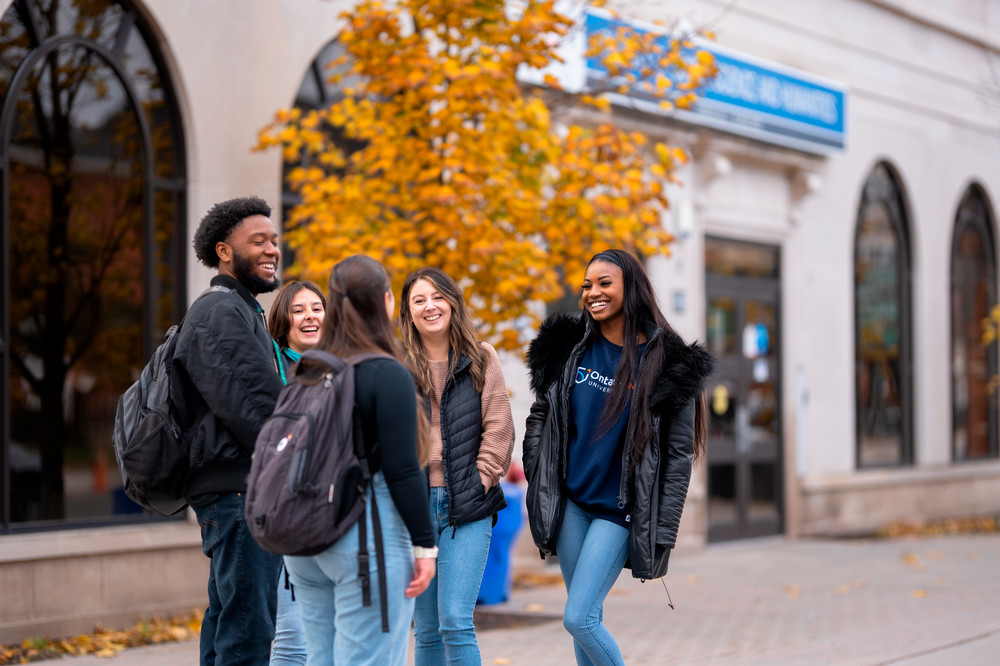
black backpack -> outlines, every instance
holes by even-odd
[[[187,505],[184,492],[188,469],[188,450],[174,417],[169,399],[170,369],[178,336],[179,324],[168,328],[165,341],[155,351],[136,382],[124,392],[118,403],[112,440],[126,495],[145,509],[155,511],[164,516],[171,516],[183,510]]]
[[[365,606],[371,605],[365,512],[365,498],[371,475],[362,439],[355,401],[355,365],[367,360],[387,357],[377,354],[361,354],[344,359],[323,351],[311,350],[304,353],[293,380],[279,394],[273,413],[264,424],[257,438],[247,488],[245,507],[247,525],[253,537],[265,551],[285,555],[312,555],[324,551],[357,523],[359,527],[359,573]],[[378,565],[383,631],[388,632],[388,618],[384,558],[377,504],[372,494],[372,516]],[[329,367],[316,381],[302,376],[306,361],[315,361]]]
[[[163,516],[174,515],[186,508],[185,490],[189,466],[189,448],[176,421],[169,393],[171,367],[181,324],[172,326],[167,330],[164,341],[155,351],[141,373],[140,378],[125,391],[118,402],[112,439],[115,454],[126,495],[145,509],[154,511]],[[225,286],[215,285],[203,292],[199,298],[211,292],[232,290]]]

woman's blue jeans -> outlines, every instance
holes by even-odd
[[[581,666],[602,665],[624,665],[623,656],[614,639],[603,624],[603,603],[622,570],[628,553],[629,530],[617,524],[594,516],[567,499],[563,520],[557,540],[556,551],[568,594],[563,623],[565,628],[573,637],[577,664]]]
[[[368,539],[371,605],[363,606],[362,588],[358,574],[358,525],[353,527],[328,549],[314,556],[286,556],[284,560],[294,587],[296,601],[305,632],[309,666],[347,665],[354,666],[401,666],[405,664],[414,600],[405,598],[405,590],[413,576],[413,556],[410,535],[393,502],[383,474],[378,472],[370,485],[366,515]],[[382,633],[378,571],[371,508],[371,492],[377,497],[384,546],[389,626],[389,633]]]
[[[302,623],[299,611],[299,604],[293,600],[293,591],[286,586],[286,573],[283,567],[279,573],[277,591],[277,611],[275,625],[275,637],[271,647],[270,666],[303,666],[307,659],[307,651]]]
[[[435,666],[441,664],[477,665],[482,661],[476,637],[473,616],[488,554],[492,531],[492,517],[450,527],[446,488],[433,486],[430,493],[430,504],[432,520],[437,536],[439,551],[436,576],[427,589],[417,600],[414,614],[416,666]]]

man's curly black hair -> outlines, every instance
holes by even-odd
[[[220,260],[215,248],[217,243],[226,240],[232,230],[248,217],[255,215],[271,216],[271,207],[261,198],[254,196],[248,196],[221,202],[214,205],[201,221],[193,239],[193,245],[198,259],[209,268],[217,268]]]

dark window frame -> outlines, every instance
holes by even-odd
[[[112,70],[125,92],[139,130],[142,146],[143,180],[143,358],[148,359],[161,340],[156,307],[154,247],[155,218],[154,205],[158,194],[166,193],[176,198],[176,226],[170,240],[173,279],[171,293],[173,321],[179,321],[186,310],[187,286],[187,187],[184,127],[171,75],[159,47],[160,41],[150,28],[150,18],[130,0],[109,0],[109,4],[118,6],[123,13],[111,46],[70,32],[46,33],[39,23],[33,0],[15,0],[3,13],[16,12],[25,26],[31,46],[18,64],[10,79],[6,97],[0,110],[0,257],[0,384],[4,406],[0,414],[0,534],[64,529],[75,527],[148,521],[152,516],[111,520],[111,516],[22,523],[11,523],[11,486],[9,450],[11,438],[8,402],[11,372],[10,349],[10,299],[7,292],[11,284],[9,221],[10,209],[10,151],[18,96],[36,65],[51,53],[66,46],[76,46],[95,54]],[[173,134],[172,178],[163,178],[156,174],[156,157],[148,118],[123,58],[127,40],[133,30],[138,32],[157,70]]]
[[[912,278],[911,239],[909,227],[910,217],[903,188],[898,173],[888,162],[880,161],[870,170],[864,183],[856,214],[853,253],[853,300],[855,357],[854,361],[855,417],[855,467],[860,469],[909,467],[915,465],[913,416],[914,370],[913,358],[914,334],[912,322]],[[871,206],[881,206],[886,211],[896,239],[896,264],[897,286],[896,302],[899,309],[900,335],[899,371],[901,422],[901,449],[898,462],[862,464],[863,432],[863,407],[858,389],[858,375],[861,369],[859,351],[862,347],[857,277],[860,231],[866,209]],[[882,180],[889,187],[879,187]]]
[[[977,185],[973,184],[966,189],[960,201],[955,217],[950,258],[950,341],[951,358],[954,359],[958,341],[955,334],[956,315],[954,297],[956,289],[956,266],[960,259],[960,244],[966,231],[971,230],[978,235],[983,246],[983,253],[986,264],[986,283],[989,290],[987,312],[998,303],[997,293],[997,254],[993,215],[985,192]],[[987,441],[989,448],[985,456],[971,457],[960,457],[956,440],[957,412],[956,379],[953,366],[951,376],[951,460],[955,463],[974,463],[993,460],[999,457],[998,434],[1000,430],[998,408],[998,394],[996,390],[986,394],[988,427]],[[995,379],[998,373],[998,345],[994,343],[987,348],[986,359],[988,376]]]

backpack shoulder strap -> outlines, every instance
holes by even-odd
[[[219,292],[232,292],[233,290],[228,287],[221,285],[214,285],[209,287],[199,295],[191,305],[210,293]],[[185,314],[178,323],[171,326],[168,330],[164,338],[167,339],[180,330],[187,313]],[[188,309],[190,310],[190,305]]]
[[[326,365],[336,372],[340,372],[344,368],[346,364],[345,360],[331,353],[316,349],[306,350],[302,355],[302,359],[317,361]],[[303,364],[300,362],[296,369],[296,374],[300,373]]]
[[[393,357],[387,354],[372,352],[367,352],[365,353],[356,354],[345,359],[345,362],[351,365],[355,365],[355,366],[370,360],[382,359],[397,360]]]

